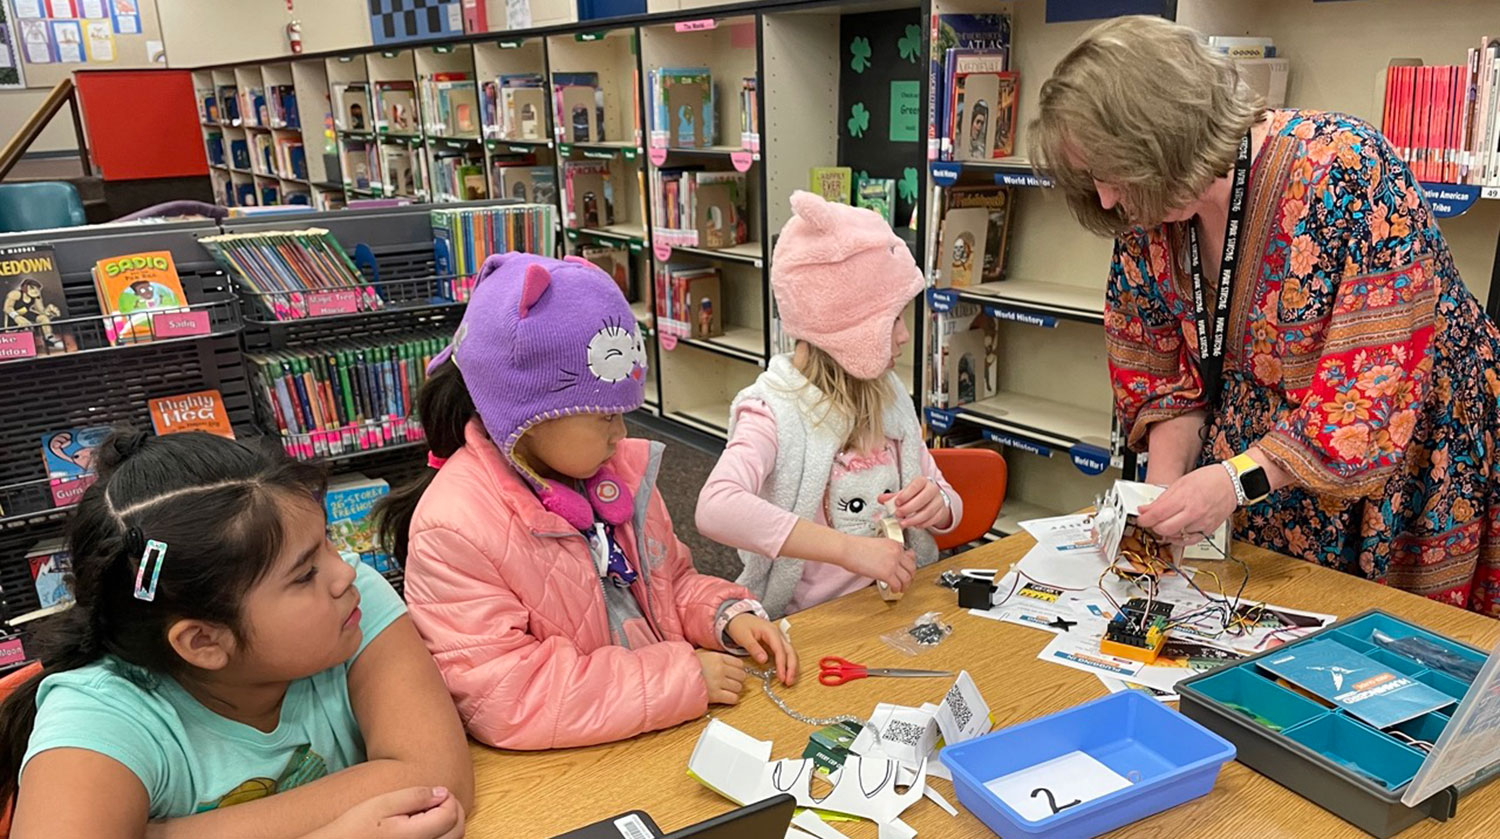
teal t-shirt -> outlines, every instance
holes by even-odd
[[[154,675],[109,655],[96,664],[46,677],[39,688],[37,720],[22,764],[46,749],[69,747],[91,750],[119,761],[140,779],[149,795],[151,819],[176,818],[269,796],[365,761],[365,744],[351,706],[347,680],[349,667],[367,645],[406,610],[403,603],[387,581],[368,565],[356,563],[363,635],[358,651],[345,663],[289,684],[276,730],[267,733],[219,715],[201,705],[172,678]]]

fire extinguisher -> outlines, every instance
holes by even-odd
[[[300,21],[295,19],[286,24],[286,34],[289,44],[290,50],[292,54],[301,54],[303,50],[301,28]]]

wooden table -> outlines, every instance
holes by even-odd
[[[940,701],[948,680],[869,679],[830,689],[816,682],[818,657],[832,654],[876,666],[919,666],[925,669],[968,670],[991,707],[998,728],[1068,708],[1106,693],[1095,676],[1038,660],[1035,656],[1051,637],[1045,632],[970,616],[957,610],[955,593],[934,584],[935,574],[948,567],[1006,568],[1035,543],[1023,535],[990,544],[921,571],[903,602],[883,604],[873,587],[793,616],[791,634],[803,666],[797,686],[777,690],[792,707],[809,716],[867,715],[878,700],[908,705]],[[631,809],[645,809],[667,832],[732,809],[733,805],[687,776],[687,761],[704,725],[697,721],[613,745],[538,753],[505,752],[473,744],[477,801],[466,831],[471,839],[549,837]],[[1322,808],[1235,762],[1229,763],[1209,795],[1121,829],[1112,835],[1135,837],[1360,837],[1363,833]],[[1253,569],[1245,596],[1285,606],[1347,616],[1377,606],[1446,635],[1490,649],[1500,640],[1499,621],[1241,544],[1234,549]],[[712,707],[710,713],[751,736],[774,742],[773,758],[800,757],[812,729],[782,714],[752,681],[737,707]],[[1445,824],[1429,819],[1402,834],[1403,839],[1433,836],[1500,836],[1500,782],[1463,799],[1457,818]],[[914,660],[888,648],[878,638],[930,610],[941,610],[956,629],[947,642]],[[955,819],[924,799],[908,809],[902,818],[927,839],[994,836],[962,807]],[[836,824],[853,839],[874,839],[877,831],[870,821]],[[933,787],[958,807],[951,783],[934,779]],[[1238,584],[1238,566],[1230,566],[1228,584]]]

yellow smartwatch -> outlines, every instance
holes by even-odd
[[[1259,502],[1270,494],[1271,488],[1265,470],[1248,455],[1242,453],[1222,463],[1231,478],[1239,506],[1243,506]]]

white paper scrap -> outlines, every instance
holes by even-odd
[[[972,678],[966,670],[961,672],[941,703],[935,716],[937,725],[946,744],[952,745],[974,739],[990,730],[990,708],[980,693]]]
[[[1054,815],[1053,803],[1063,810],[1069,803],[1083,803],[1130,786],[1130,781],[1116,773],[1090,755],[1081,751],[1074,751],[1059,757],[1027,768],[988,782],[985,786],[1022,817],[1030,821],[1039,821]],[[1049,803],[1048,791],[1052,797]]]
[[[848,839],[847,835],[828,824],[818,817],[813,810],[804,809],[793,818],[791,823],[795,828],[799,828],[816,839]]]

